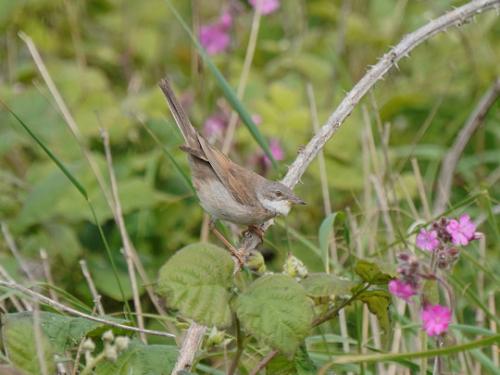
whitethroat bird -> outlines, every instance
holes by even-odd
[[[192,180],[202,207],[211,215],[212,219],[218,219],[242,225],[247,225],[255,228],[258,234],[262,235],[256,226],[278,215],[287,215],[291,208],[292,204],[305,204],[305,202],[294,194],[291,189],[279,182],[269,180],[252,171],[237,164],[232,161],[220,151],[213,147],[193,126],[176,97],[168,80],[162,79],[159,85],[166,97],[170,110],[186,143],[180,148],[187,153],[192,174]]]

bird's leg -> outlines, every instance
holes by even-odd
[[[224,236],[215,226],[215,222],[216,221],[211,218],[209,222],[209,227],[212,232],[228,249],[233,257],[235,257],[238,263],[239,268],[243,268],[242,267],[245,263],[245,256],[244,252],[235,248]]]
[[[248,232],[252,232],[256,234],[259,238],[262,243],[263,241],[263,237],[265,232],[264,232],[260,226],[261,225],[249,225],[247,230],[245,231]]]

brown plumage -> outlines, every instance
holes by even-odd
[[[259,224],[279,214],[287,214],[292,203],[299,204],[305,204],[302,200],[294,195],[290,189],[281,183],[269,180],[233,162],[224,154],[209,144],[207,140],[196,131],[176,97],[168,80],[164,79],[158,84],[165,95],[171,112],[181,132],[186,143],[180,148],[188,154],[192,175],[192,180],[202,206],[212,217],[244,225],[252,225]]]

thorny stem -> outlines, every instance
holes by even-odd
[[[236,369],[241,356],[243,352],[243,334],[242,334],[239,320],[237,318],[235,319],[236,329],[237,350],[236,352],[232,362],[228,370],[227,375],[233,375]]]
[[[453,10],[429,22],[415,31],[407,35],[387,53],[381,57],[377,64],[373,65],[363,77],[344,98],[319,131],[302,150],[290,167],[282,182],[289,187],[293,188],[298,182],[308,167],[328,141],[338,130],[360,101],[373,86],[387,74],[392,67],[397,67],[397,63],[403,58],[408,56],[413,49],[435,35],[454,26],[458,27],[464,24],[470,19],[482,12],[492,9],[500,5],[500,0],[475,0]],[[261,241],[255,233],[242,240],[241,247],[248,251],[259,245]],[[273,223],[269,221],[262,225],[262,229],[266,230]]]

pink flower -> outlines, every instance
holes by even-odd
[[[199,34],[200,43],[205,49],[209,55],[214,55],[225,51],[230,46],[231,38],[228,32],[232,24],[232,15],[227,11],[222,14],[217,22],[212,24],[201,26]]]
[[[222,135],[226,127],[226,120],[224,116],[220,114],[214,114],[206,119],[203,125],[203,131],[206,137],[210,139],[211,138],[215,138]]]
[[[475,224],[471,221],[469,215],[464,214],[458,220],[450,220],[446,227],[446,231],[450,234],[452,238],[452,242],[457,245],[466,245],[475,238],[475,234],[476,228]]]
[[[424,250],[431,251],[433,251],[439,246],[440,242],[438,238],[438,233],[434,230],[428,231],[424,229],[421,229],[421,230],[417,236],[416,241],[416,245],[420,248]]]
[[[434,336],[439,335],[447,331],[452,317],[452,312],[448,307],[437,304],[438,305],[426,305],[423,310],[422,313],[423,328],[424,328],[429,336]]]
[[[249,0],[249,3],[257,10],[263,15],[267,15],[272,13],[279,9],[280,5],[280,1],[278,0]]]
[[[269,148],[271,153],[273,157],[276,161],[279,161],[284,159],[284,152],[278,140],[274,139],[270,140]],[[263,158],[264,163],[266,167],[270,167],[271,166],[271,162],[267,155],[264,155]]]
[[[398,279],[393,279],[395,280],[391,280],[388,284],[388,288],[390,293],[399,298],[403,299],[407,301],[410,298],[417,293],[416,289],[410,284]]]

